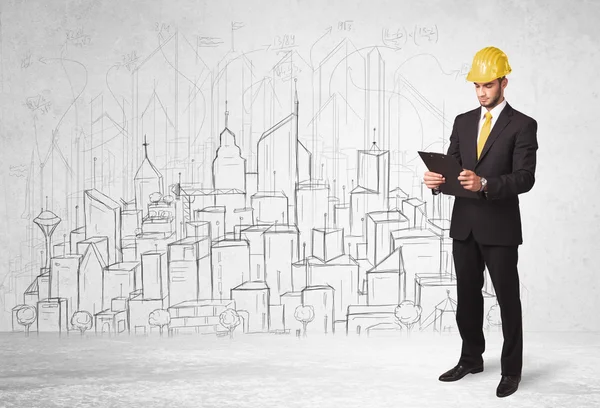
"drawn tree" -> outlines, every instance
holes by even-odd
[[[495,325],[499,330],[502,324],[500,309],[500,308],[497,302],[496,304],[492,305],[489,310],[486,316],[486,318],[490,327],[494,327]]]
[[[220,314],[219,319],[221,325],[227,329],[231,338],[233,338],[233,333],[235,329],[240,323],[241,319],[239,315],[236,310],[228,308]]]
[[[159,192],[154,192],[149,195],[149,197],[150,201],[154,204],[157,204],[162,198],[163,197],[161,193]]]
[[[92,324],[93,320],[92,316],[89,312],[85,311],[76,311],[72,316],[71,321],[71,325],[80,331],[82,337],[86,330],[90,330],[92,328]]]
[[[297,320],[302,323],[303,327],[303,336],[306,337],[307,333],[307,326],[314,318],[314,308],[310,305],[300,305],[295,309],[295,313],[294,315]]]
[[[421,316],[422,310],[421,306],[415,305],[413,301],[405,300],[398,305],[395,309],[394,314],[399,323],[407,327],[408,331],[408,335],[412,329],[413,325],[419,320]]]
[[[159,327],[161,337],[163,335],[163,331],[164,327],[168,325],[171,319],[170,314],[167,310],[161,309],[157,309],[150,313],[149,318],[149,324],[155,327]]]
[[[25,327],[25,332],[27,337],[29,336],[29,332],[31,324],[36,320],[37,316],[37,312],[35,307],[28,305],[22,305],[18,310],[16,314],[17,322],[21,325]]]

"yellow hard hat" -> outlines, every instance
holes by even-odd
[[[505,53],[496,47],[486,47],[477,52],[473,59],[472,65],[466,79],[471,82],[478,82],[485,83],[504,76],[511,72],[511,68],[508,62],[508,59]]]

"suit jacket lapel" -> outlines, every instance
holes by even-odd
[[[482,151],[481,155],[479,159],[476,163],[475,167],[483,160],[488,152],[495,141],[511,120],[512,113],[512,109],[508,103],[502,111],[499,116],[490,133]],[[475,150],[477,145],[477,134],[475,140]]]
[[[465,152],[466,156],[463,160],[463,168],[468,169],[472,169],[476,166],[477,160],[477,146],[478,128],[480,117],[481,107],[471,111],[471,118],[469,121],[469,127],[466,131],[465,135],[466,139],[466,147]]]

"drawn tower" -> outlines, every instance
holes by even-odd
[[[290,223],[297,224],[296,190],[298,185],[299,176],[298,155],[301,148],[298,138],[298,125],[299,105],[297,89],[294,94],[294,110],[285,118],[263,133],[257,144],[257,156],[258,192],[264,192],[283,193],[287,198]]]
[[[134,178],[135,197],[136,207],[138,210],[142,210],[142,216],[146,215],[150,201],[150,195],[155,192],[163,193],[163,176],[148,158],[148,144],[144,136],[144,158]]]
[[[246,192],[246,160],[242,157],[240,148],[236,143],[235,135],[228,127],[228,119],[229,113],[226,106],[225,119],[225,126],[220,135],[220,145],[217,149],[215,158],[212,165],[212,170],[213,186],[215,190],[228,190],[235,189]]]
[[[50,267],[50,262],[52,255],[51,237],[58,224],[62,221],[57,215],[50,211],[42,209],[41,213],[32,221],[39,226],[43,233],[45,238],[46,250],[45,264],[44,268],[49,269]]]

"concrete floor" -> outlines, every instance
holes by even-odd
[[[80,337],[76,334],[61,338],[51,335],[25,337],[23,333],[0,333],[0,407],[258,407],[316,407],[428,407],[600,407],[600,333],[525,333],[525,347],[523,380],[517,393],[504,399],[496,398],[495,391],[500,375],[501,332],[486,333],[485,371],[453,383],[438,382],[437,377],[456,363],[460,346],[460,337],[455,333],[413,333],[410,337],[396,332],[367,337],[332,336],[299,338],[283,335],[238,335],[235,339],[200,336],[166,337]]]

